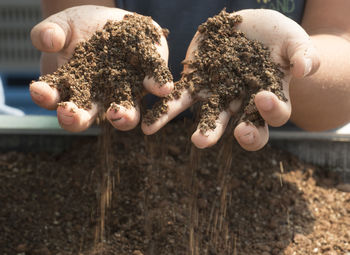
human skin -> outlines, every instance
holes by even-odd
[[[276,95],[271,92],[265,91],[259,92],[255,98],[255,103],[259,112],[269,126],[280,126],[287,122],[290,117],[291,112],[291,108],[289,96],[289,84],[292,77],[304,77],[308,75],[312,75],[319,67],[319,62],[318,55],[309,38],[308,34],[295,22],[277,11],[262,9],[242,10],[231,15],[240,15],[242,18],[242,23],[238,24],[236,29],[242,31],[250,39],[259,41],[270,48],[272,60],[281,66],[285,74],[282,82],[284,94],[288,100],[284,102],[278,99]],[[198,128],[192,136],[192,141],[197,147],[202,148],[208,147],[216,143],[222,135],[231,117],[234,117],[240,108],[242,102],[233,102],[230,107],[222,112],[216,122],[216,128],[213,130],[209,130],[204,133]],[[243,148],[247,150],[257,150],[263,147],[267,143],[268,137],[268,126],[256,127],[251,123],[241,122],[236,127],[234,131],[234,135]],[[190,97],[191,91],[184,90],[180,99],[168,102],[169,106],[169,112],[165,114],[158,120],[150,126],[143,124],[142,128],[146,134],[151,134],[155,132],[173,117],[177,115],[184,110],[193,104],[203,99],[201,96],[197,97]],[[190,60],[200,41],[200,34],[198,31],[191,42],[186,55],[186,60]],[[190,69],[185,65],[184,73]]]
[[[285,17],[278,16],[267,10],[255,10],[255,13],[244,12],[238,12],[244,18],[240,29],[252,39],[257,39],[261,41],[273,51],[282,53],[280,61],[274,57],[275,61],[280,63],[283,59],[293,64],[291,70],[284,70],[291,75],[289,82],[284,84],[284,91],[289,100],[286,104],[278,100],[276,96],[266,91],[258,93],[255,99],[256,106],[268,125],[273,126],[281,126],[289,119],[301,128],[310,131],[321,131],[339,127],[350,121],[350,63],[349,59],[350,49],[350,17],[348,13],[350,6],[350,1],[344,0],[329,1],[325,0],[307,0],[303,20],[301,26],[288,22]],[[237,141],[244,149],[254,151],[263,147],[268,142],[268,126],[258,128],[250,124],[241,123],[234,129],[234,135]],[[238,105],[234,103],[233,109],[228,109],[220,114],[216,129],[205,134],[201,134],[198,129],[192,136],[192,141],[197,147],[204,148],[215,144],[222,134],[230,117],[235,114]],[[184,94],[179,102],[168,102],[171,106],[167,116],[162,116],[160,120],[150,127],[143,124],[143,131],[148,134],[154,133],[174,116],[199,99],[193,99]],[[294,56],[302,54],[304,49],[306,57],[311,60],[310,73],[301,62],[297,63],[293,61]],[[302,30],[309,36],[308,43],[305,36],[296,36],[302,40],[294,40],[296,34],[302,34]],[[189,48],[187,56],[190,56],[196,45],[192,42]],[[282,30],[278,28],[280,34],[277,38],[275,28],[281,25],[285,24]],[[249,21],[253,21],[255,27],[265,32],[253,31],[253,26]],[[272,18],[276,21],[269,24],[269,28],[265,29],[267,24]],[[279,45],[278,38],[285,42]],[[270,41],[269,38],[274,38],[278,41]],[[283,32],[290,33],[283,37]],[[306,75],[302,75],[303,65],[304,71]]]
[[[292,106],[292,111],[291,120],[297,125],[305,130],[314,131],[321,131],[336,128],[350,122],[350,63],[349,59],[350,53],[350,17],[348,11],[350,8],[350,1],[344,0],[335,0],[331,1],[323,0],[308,0],[306,6],[304,17],[302,23],[303,28],[310,36],[312,43],[318,51],[321,63],[320,69],[314,75],[301,79],[292,79],[290,86],[290,94]]]
[[[31,32],[31,38],[34,46],[43,52],[41,62],[41,73],[44,74],[53,72],[60,66],[68,61],[72,55],[76,45],[82,41],[88,40],[96,31],[101,29],[108,20],[118,21],[123,19],[124,15],[130,12],[113,7],[113,8],[102,6],[90,5],[76,6],[69,8],[57,13],[61,6],[70,7],[70,4],[77,4],[85,1],[77,1],[74,3],[67,1],[43,1],[43,7],[45,19],[34,27]],[[60,96],[57,89],[50,87],[46,82],[35,82],[30,85],[30,91],[33,101],[43,108],[54,110],[57,109],[57,117],[60,124],[64,129],[73,132],[79,132],[88,128],[95,120],[97,116],[99,106],[94,102],[90,110],[79,108],[72,102],[67,102],[63,105],[57,106],[60,101]],[[119,109],[117,113],[112,106],[106,112],[105,116],[115,128],[126,131],[134,128],[140,122],[140,110],[138,102],[135,107],[128,108],[118,105]],[[145,90],[151,93],[161,97],[170,93],[173,88],[173,82],[169,82],[165,84],[157,84],[152,77],[145,77],[144,82]],[[168,59],[168,48],[165,36],[162,36],[160,43],[155,45],[160,55],[164,60],[164,64],[167,65]],[[108,1],[104,1],[106,5],[113,5]],[[161,31],[159,25],[154,22],[154,24]],[[57,3],[51,7],[51,2]],[[91,3],[94,1],[87,1]]]
[[[350,62],[348,57],[350,53],[349,35],[350,29],[350,17],[347,12],[350,7],[350,0],[308,0],[306,6],[301,26],[282,15],[269,10],[241,11],[243,21],[239,28],[252,39],[257,39],[261,41],[272,50],[274,61],[282,63],[284,67],[291,63],[292,68],[284,70],[288,73],[284,82],[284,91],[289,99],[287,103],[279,101],[275,95],[269,92],[261,92],[255,97],[255,102],[259,111],[266,122],[266,126],[258,128],[242,122],[235,128],[234,135],[237,140],[244,149],[253,151],[261,148],[268,142],[268,125],[275,126],[281,126],[291,117],[292,121],[302,128],[309,130],[319,131],[337,127],[350,121],[350,78]],[[208,147],[216,143],[221,136],[229,119],[235,112],[239,104],[233,101],[232,108],[221,113],[218,122],[218,128],[209,134],[203,135],[197,130],[192,137],[193,143],[200,148]],[[59,100],[58,92],[43,84],[36,86],[34,82],[30,87],[33,99],[40,106],[50,109],[55,109]],[[170,109],[168,115],[164,116],[161,121],[150,126],[142,124],[143,131],[147,134],[151,134],[157,131],[180,112],[196,102],[184,94],[183,98],[176,102],[170,102]],[[79,110],[73,115],[74,122],[66,126],[60,119],[64,118],[62,111],[59,106],[58,111],[58,118],[63,128],[72,131],[80,131],[88,127],[94,121],[94,115]],[[129,130],[136,126],[140,118],[139,112],[137,108],[133,111],[121,113],[122,121],[112,122],[113,126],[122,130]],[[48,6],[43,9],[47,16],[78,3],[70,1],[46,1],[42,4]],[[51,58],[58,60],[55,65],[50,65],[51,61],[43,55],[44,72],[51,72],[61,64],[71,55],[74,43],[70,49],[65,42],[66,52],[65,58],[59,60],[56,53],[51,53]],[[40,27],[36,26],[32,32],[33,44],[42,51],[57,52],[56,48],[50,50],[40,47],[36,40],[43,42],[42,33],[44,26]],[[82,1],[78,4],[94,4],[102,5],[101,1]],[[191,43],[187,56],[188,58],[197,45]],[[115,1],[104,1],[104,5],[113,6]],[[171,86],[160,94],[164,95],[171,91]],[[98,23],[105,24],[103,15]],[[40,102],[36,99],[38,95],[42,97]],[[89,22],[97,21],[89,18]],[[85,113],[85,119],[80,119]],[[99,27],[93,24],[94,29]],[[89,17],[94,16],[91,12]]]

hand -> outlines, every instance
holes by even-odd
[[[41,70],[42,74],[52,73],[59,67],[68,61],[71,57],[77,44],[82,41],[88,40],[97,30],[101,30],[108,20],[119,21],[123,19],[124,15],[130,13],[121,9],[96,6],[81,6],[70,8],[49,17],[34,27],[31,32],[31,38],[34,46],[43,52],[41,60]],[[60,101],[60,96],[58,90],[51,87],[45,82],[35,82],[30,85],[30,91],[33,101],[43,108],[53,110],[57,108],[57,114],[58,120],[61,126],[68,131],[77,132],[87,129],[94,121],[98,112],[98,107],[95,103],[90,110],[78,108],[73,102],[65,102],[64,106],[57,106]],[[114,127],[120,130],[129,130],[135,127],[138,123],[140,119],[140,113],[139,104],[134,107],[128,108],[121,106],[117,112],[111,108],[106,111],[106,117]],[[144,86],[147,91],[159,96],[164,96],[170,93],[173,87],[173,83],[169,82],[165,84],[156,84],[152,77],[145,77],[144,82]],[[160,45],[155,45],[159,53],[164,60],[166,65],[168,60],[168,49],[166,39],[162,35]],[[154,25],[160,29],[159,25],[154,22]]]
[[[255,104],[260,114],[266,122],[265,126],[257,127],[251,124],[244,122],[239,123],[235,128],[234,135],[238,142],[244,149],[252,151],[261,149],[268,142],[268,128],[267,124],[273,126],[280,126],[287,122],[291,114],[291,106],[289,96],[289,84],[292,77],[300,78],[314,73],[319,67],[319,58],[314,47],[311,43],[307,34],[298,24],[278,12],[270,10],[256,9],[258,10],[243,10],[232,14],[242,16],[243,21],[237,26],[237,30],[244,32],[249,39],[255,40],[259,41],[269,48],[272,60],[281,66],[285,75],[282,81],[284,94],[288,100],[284,102],[278,99],[276,95],[271,92],[266,91],[262,91],[257,94],[255,98]],[[168,113],[164,114],[155,122],[151,124],[142,123],[142,128],[145,134],[153,134],[178,114],[195,103],[201,100],[207,96],[205,92],[199,94],[195,97],[191,96],[190,91],[184,90],[178,100],[173,99],[167,102],[168,108]],[[192,141],[197,147],[202,148],[208,147],[216,143],[224,132],[230,118],[238,112],[241,106],[241,101],[238,100],[231,103],[229,108],[221,112],[216,122],[216,129],[207,131],[203,134],[198,127],[192,137]],[[200,35],[197,31],[189,46],[186,56],[185,63],[193,57],[193,53],[197,48],[198,41],[200,41]],[[190,72],[189,67],[185,64],[184,67],[184,73]]]

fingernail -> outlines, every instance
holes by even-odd
[[[60,115],[59,119],[62,124],[67,125],[71,125],[73,123],[74,119],[73,115],[67,115],[64,114]]]
[[[54,29],[50,28],[50,29],[45,30],[42,35],[42,39],[44,44],[47,49],[52,49],[53,47],[53,37]]]
[[[265,111],[271,111],[273,107],[273,102],[271,98],[269,97],[268,97],[263,100],[261,100],[260,105],[259,105],[262,110]]]
[[[43,100],[43,96],[40,94],[36,92],[31,90],[30,93],[31,96],[35,101],[40,102]]]
[[[305,58],[304,61],[305,64],[304,77],[308,75],[311,71],[312,67],[312,60],[309,58]]]
[[[240,137],[241,142],[248,145],[253,144],[255,141],[254,134],[251,132],[250,132],[246,134],[241,136]]]

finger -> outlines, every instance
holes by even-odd
[[[204,133],[200,131],[200,123],[197,128],[191,139],[195,146],[199,148],[206,148],[211,146],[217,143],[217,142],[223,134],[226,128],[229,121],[230,117],[238,112],[242,104],[242,100],[234,100],[229,105],[228,109],[220,113],[218,117],[215,121],[215,129],[209,129]],[[206,113],[206,117],[212,118],[216,118],[216,116],[210,116],[212,112],[216,111],[213,109]],[[201,110],[204,112],[205,108]],[[211,95],[205,95],[209,97]]]
[[[60,98],[59,93],[57,89],[53,88],[46,83],[42,82],[38,81],[40,82],[34,82],[30,84],[30,88],[29,88],[32,99],[39,106],[49,110],[53,110],[57,108],[57,105],[60,100]]]
[[[91,110],[86,110],[79,108],[72,102],[65,102],[58,106],[57,111],[57,115],[58,121],[62,128],[68,131],[73,132],[80,132],[86,130],[95,120],[98,112],[97,105],[93,104]]]
[[[274,93],[267,91],[260,91],[255,97],[255,104],[260,114],[265,121],[271,126],[277,127],[282,125],[286,123],[290,117],[291,111],[290,100],[287,101],[287,103],[280,100],[277,97]]]
[[[159,32],[163,35],[160,38],[160,44],[156,43],[155,46],[162,59],[164,60],[166,65],[168,64],[169,52],[168,46],[166,38],[163,34],[163,32]],[[153,23],[157,28],[160,31],[162,31],[161,27],[155,22],[153,20]]]
[[[209,130],[204,133],[202,133],[198,126],[197,130],[192,134],[191,140],[196,147],[201,149],[209,147],[217,143],[217,142],[220,138],[224,132],[226,128],[230,118],[231,114],[226,111],[224,111],[219,114],[218,118],[215,122],[216,127],[212,130]]]
[[[52,17],[49,18],[41,22],[32,28],[31,33],[31,39],[33,44],[38,50],[46,52],[57,52],[63,49],[69,36],[69,25],[62,20],[58,23],[51,21]]]
[[[317,71],[320,65],[320,59],[318,54],[316,50],[312,44],[311,41],[307,35],[306,35],[291,39],[286,43],[288,57],[290,60],[291,74],[297,78],[301,78],[306,76],[311,75]]]
[[[136,127],[140,120],[140,110],[139,106],[127,108],[123,106],[113,103],[109,108],[106,113],[106,117],[112,125],[114,127],[119,130],[124,131],[130,130]]]
[[[161,84],[157,83],[153,77],[150,77],[146,76],[143,82],[144,86],[145,86],[146,90],[153,94],[158,96],[163,97],[169,94],[170,94],[174,87],[173,81],[170,81],[165,84]],[[167,67],[168,63],[169,52],[167,43],[166,39],[164,35],[162,35],[160,39],[160,44],[156,43],[155,46],[157,51],[160,55],[161,57],[164,61],[164,67]],[[161,27],[155,22],[153,20],[153,23],[159,31],[161,31]],[[163,31],[159,33],[163,34]]]
[[[194,103],[194,101],[190,93],[186,90],[184,91],[183,91],[179,99],[174,99],[167,102],[166,104],[168,107],[168,111],[167,113],[160,116],[155,122],[150,125],[143,122],[142,123],[141,127],[143,131],[146,135],[150,135],[156,132],[165,125],[171,120],[179,114],[189,107]],[[158,109],[154,108],[150,111],[155,111]]]
[[[253,125],[254,124],[243,122],[242,122],[235,128],[234,133],[234,135],[237,141],[241,146],[244,149],[248,151],[256,151],[260,149],[265,146],[268,141],[269,135],[268,129],[267,125],[258,128]]]
[[[146,76],[143,82],[144,86],[148,92],[160,97],[163,97],[170,94],[174,87],[173,81],[168,82],[165,84],[160,84],[156,82],[155,81],[153,77],[150,77]]]

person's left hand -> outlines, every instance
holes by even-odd
[[[272,60],[281,66],[285,75],[282,82],[284,94],[288,100],[286,103],[278,99],[276,95],[271,92],[265,91],[259,92],[255,97],[255,104],[260,114],[266,122],[264,127],[257,127],[251,124],[244,122],[239,123],[235,128],[234,135],[238,142],[244,149],[252,151],[259,150],[267,143],[269,136],[267,124],[271,126],[280,126],[286,123],[290,117],[291,113],[291,106],[289,96],[289,84],[292,77],[301,78],[313,74],[319,68],[320,62],[318,55],[310,40],[308,35],[301,26],[281,13],[271,10],[255,9],[257,10],[244,10],[231,14],[242,16],[243,21],[236,28],[245,33],[247,38],[261,42],[270,49]],[[198,128],[192,136],[192,142],[199,148],[206,148],[216,143],[222,135],[231,117],[237,113],[241,106],[241,101],[231,103],[230,107],[221,113],[216,121],[216,128],[203,134]],[[142,127],[145,134],[152,134],[156,132],[177,115],[198,101],[202,100],[206,95],[200,93],[196,98],[192,97],[189,91],[186,90],[182,92],[180,99],[167,102],[168,108],[168,112],[160,117],[157,121],[150,125],[143,122]],[[197,32],[189,46],[186,56],[185,62],[191,59],[200,39],[200,33]],[[189,72],[189,67],[184,64],[184,73]]]

